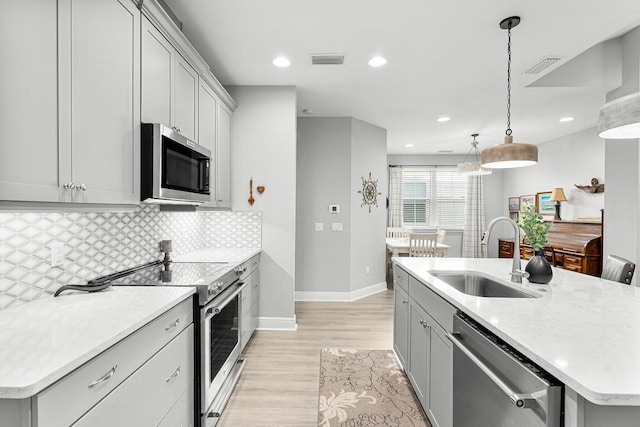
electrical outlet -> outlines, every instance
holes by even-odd
[[[343,230],[343,223],[331,223],[331,231],[336,232],[342,232]]]
[[[57,241],[53,241],[50,246],[51,252],[51,258],[50,263],[52,267],[62,266],[64,262],[64,243]]]
[[[324,229],[324,224],[322,223],[314,223],[314,230],[317,232],[322,232]]]

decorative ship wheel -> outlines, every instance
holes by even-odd
[[[374,205],[378,208],[377,199],[377,195],[380,195],[381,193],[377,191],[377,184],[378,180],[372,180],[370,171],[368,180],[362,177],[362,189],[357,192],[363,195],[363,199],[361,207],[367,205],[369,209],[369,214],[371,211],[371,206]]]

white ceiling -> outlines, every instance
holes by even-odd
[[[296,85],[298,116],[305,108],[313,111],[312,116],[351,116],[387,129],[389,153],[435,153],[442,149],[464,154],[470,149],[471,133],[479,133],[480,149],[502,142],[506,126],[506,80],[507,32],[497,25],[504,17],[521,15],[522,23],[512,31],[512,127],[515,142],[540,143],[593,126],[608,87],[524,87],[534,79],[522,73],[545,56],[561,56],[563,63],[602,41],[621,34],[640,24],[640,0],[494,0],[488,1],[466,0],[443,1],[415,0],[325,0],[321,2],[298,0],[166,0],[183,24],[183,31],[210,65],[213,72],[224,85]],[[309,55],[313,53],[338,53],[346,56],[343,66],[311,66]],[[390,62],[385,66],[374,70],[366,62],[374,55],[383,55]],[[271,61],[280,54],[288,57],[293,64],[287,69],[275,68]],[[437,123],[436,118],[446,115],[453,119],[446,123]],[[573,122],[559,123],[559,119],[566,116],[576,117]]]

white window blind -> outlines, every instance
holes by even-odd
[[[467,181],[466,177],[458,175],[456,168],[407,167],[403,169],[403,223],[409,226],[419,225],[440,226],[464,226],[466,187]]]

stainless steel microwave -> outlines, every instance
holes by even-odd
[[[183,204],[196,205],[210,201],[210,151],[185,137],[175,130],[160,124],[142,123],[141,144],[141,200],[145,203],[172,204]]]

